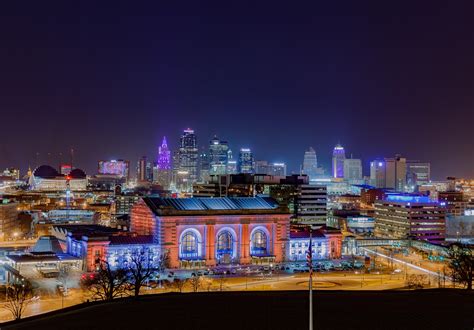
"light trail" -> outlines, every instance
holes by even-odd
[[[417,266],[402,260],[394,258],[378,252],[371,250],[367,248],[364,247],[360,249],[362,249],[368,252],[385,258],[399,263],[407,266],[408,267],[421,271],[434,276],[441,277],[442,277],[439,273]]]

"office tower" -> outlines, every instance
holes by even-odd
[[[432,242],[441,242],[445,239],[446,221],[446,209],[441,203],[431,200],[426,196],[411,196],[396,194],[392,194],[387,196],[382,200],[376,200],[374,204],[375,212],[375,236],[397,239],[404,239],[411,238],[421,240],[426,240]]]
[[[198,177],[198,154],[197,139],[193,129],[185,129],[182,134],[180,138],[179,153],[178,155],[179,159],[178,168],[183,176],[186,172],[187,177],[186,181],[190,183],[192,188],[192,183],[196,182]]]
[[[371,184],[377,188],[383,188],[392,189],[398,191],[405,191],[406,187],[407,169],[406,163],[406,159],[401,157],[400,155],[397,155],[393,158],[386,158],[382,160],[376,160],[371,162],[370,173],[370,178]]]
[[[334,147],[333,152],[332,162],[333,176],[335,178],[344,178],[344,169],[345,151],[343,147],[339,144]]]
[[[349,181],[353,181],[362,180],[362,163],[360,159],[354,159],[350,158],[352,159],[345,159],[344,162],[344,178]]]
[[[210,175],[219,175],[226,174],[227,170],[227,165],[229,158],[229,147],[227,141],[219,140],[217,136],[213,136],[215,137],[210,141],[208,159],[209,157],[209,167]]]
[[[171,170],[171,152],[169,148],[168,149],[167,140],[165,136],[164,135],[162,142],[162,143],[158,150],[158,156],[157,167],[161,170]]]
[[[254,173],[254,159],[252,151],[248,148],[241,148],[239,154],[238,165],[238,169],[239,173]]]
[[[325,225],[327,220],[327,187],[323,185],[316,185],[302,184],[297,186],[297,193],[296,204],[297,210],[296,219],[298,223],[316,225]]]
[[[172,177],[171,156],[171,152],[168,147],[166,137],[163,137],[162,143],[158,150],[158,156],[157,165],[154,169],[154,174],[153,181],[161,186],[165,189],[169,189],[170,187]]]
[[[375,160],[370,163],[370,184],[375,187],[378,188],[385,188],[385,169],[386,165],[384,160]]]
[[[308,175],[310,179],[314,179],[316,178],[318,174],[317,157],[315,150],[311,147],[306,151],[305,151],[302,170],[302,174],[304,174]]]
[[[148,157],[144,156],[140,158],[137,165],[137,181],[139,182],[143,182],[147,181],[147,162],[148,164],[147,158]]]
[[[271,174],[269,175],[280,176],[286,176],[287,174],[287,168],[286,164],[281,162],[282,163],[275,163],[271,164],[269,173],[270,172]]]
[[[284,163],[268,163],[268,161],[260,160],[259,161],[255,161],[255,174],[262,174],[274,176],[286,176],[286,164]]]
[[[385,158],[386,167],[385,170],[386,171],[385,178],[385,188],[393,189],[397,191],[405,191],[406,185],[406,159],[401,157],[400,155],[397,155],[393,158]]]
[[[199,179],[198,181],[202,183],[204,182],[208,182],[210,178],[210,159],[209,155],[206,151],[202,151],[199,155]]]
[[[407,185],[413,192],[418,186],[423,185],[429,184],[430,180],[430,162],[422,162],[414,160],[407,160],[406,165]]]
[[[237,174],[237,161],[230,159],[229,159],[227,164],[226,171],[227,174]]]

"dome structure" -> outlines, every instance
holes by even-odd
[[[76,168],[70,172],[68,176],[72,179],[84,179],[86,178],[86,174],[83,170]]]
[[[55,177],[61,176],[56,169],[48,165],[42,165],[38,167],[33,171],[33,176],[43,178],[57,178]]]

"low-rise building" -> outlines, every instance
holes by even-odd
[[[375,236],[400,239],[412,238],[419,240],[426,240],[432,242],[441,242],[445,240],[446,226],[446,207],[441,203],[432,200],[425,196],[414,196],[395,194],[389,194],[382,200],[375,201]]]

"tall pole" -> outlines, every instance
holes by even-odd
[[[310,226],[310,238],[308,251],[309,275],[309,330],[313,330],[313,305],[312,284],[312,231]]]

